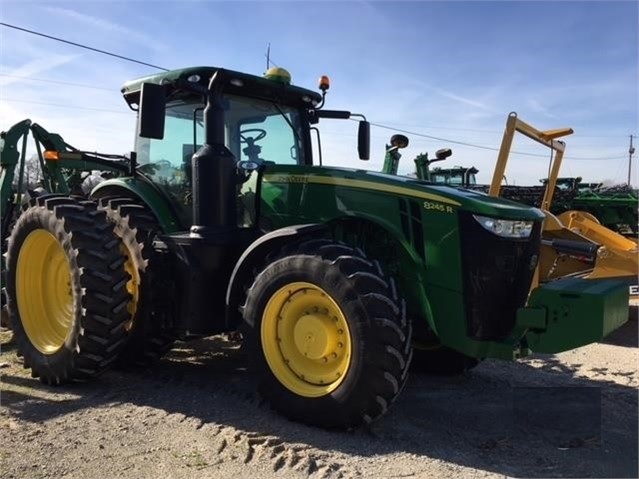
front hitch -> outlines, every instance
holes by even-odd
[[[626,281],[615,279],[587,280],[576,278],[565,278],[542,285],[533,290],[529,298],[527,306],[517,311],[517,326],[527,328],[525,339],[529,348],[534,352],[555,354],[599,341],[628,321],[629,313],[629,301],[628,287]]]

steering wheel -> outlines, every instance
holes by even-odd
[[[155,164],[158,167],[163,168],[167,168],[172,167],[172,163],[169,160],[163,159],[156,161]]]
[[[254,128],[256,129],[248,129],[240,132],[241,143],[246,143],[252,145],[256,141],[263,139],[267,134],[266,130]],[[249,133],[257,133],[257,136],[253,137],[246,137],[245,135]]]

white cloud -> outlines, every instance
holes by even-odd
[[[557,118],[557,116],[549,112],[549,110],[545,107],[537,100],[533,98],[527,100],[527,104],[532,111],[536,113],[539,113],[546,117],[551,118]]]
[[[482,102],[467,98],[461,96],[445,90],[441,89],[442,88],[430,87],[438,94],[443,96],[465,104],[473,106],[485,110],[492,111],[496,111],[495,109],[482,103]]]
[[[161,44],[157,38],[126,27],[122,25],[100,18],[73,10],[57,7],[46,7],[43,9],[52,13],[72,19],[92,27],[98,28],[106,32],[120,34],[128,41],[133,41],[154,50],[159,51],[165,48],[165,45]]]
[[[11,84],[22,80],[29,77],[36,77],[40,74],[53,69],[57,67],[71,62],[82,55],[47,55],[30,61],[16,68],[1,67],[0,69],[6,76],[0,76],[0,87],[5,87]]]

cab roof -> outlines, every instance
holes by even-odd
[[[245,96],[260,98],[272,101],[280,101],[286,103],[309,108],[321,102],[322,96],[317,92],[259,76],[211,66],[196,66],[164,72],[129,81],[122,86],[121,91],[129,106],[138,105],[142,83],[166,84],[168,95],[177,93],[180,89],[176,86],[182,82],[187,82],[189,78],[199,77],[198,81],[189,83],[196,83],[201,87],[208,88],[209,81],[216,72],[220,72],[224,75],[225,91]],[[194,94],[190,92],[184,92],[186,96]]]

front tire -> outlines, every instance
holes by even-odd
[[[411,365],[411,373],[422,373],[440,376],[453,376],[462,374],[472,369],[480,363],[480,360],[463,354],[442,345],[440,345],[427,349],[421,349],[418,345],[413,348],[414,356]]]
[[[7,253],[7,278],[8,308],[18,352],[24,359],[24,367],[32,369],[32,375],[49,384],[58,384],[69,381],[90,379],[105,370],[116,358],[126,336],[124,325],[128,319],[127,306],[130,298],[126,286],[129,277],[124,268],[125,259],[120,250],[120,240],[113,233],[104,213],[97,210],[95,205],[81,204],[72,198],[60,196],[48,196],[35,198],[18,219],[10,237]]]
[[[406,380],[411,357],[411,325],[406,320],[402,301],[398,297],[392,279],[386,277],[377,263],[369,260],[361,251],[327,240],[313,240],[301,244],[286,252],[263,268],[248,291],[246,304],[243,310],[245,343],[260,392],[276,410],[293,420],[326,428],[353,428],[372,421],[383,415],[402,390]]]

